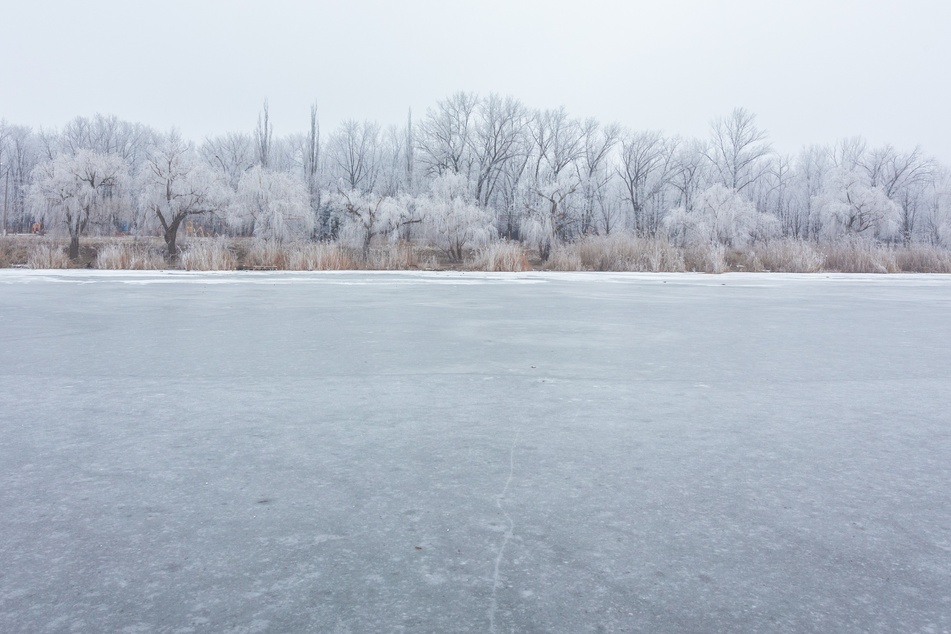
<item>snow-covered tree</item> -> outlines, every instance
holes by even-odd
[[[674,164],[676,141],[668,141],[659,132],[649,131],[648,132],[628,133],[621,140],[621,148],[619,165],[616,169],[623,185],[623,197],[630,210],[630,226],[639,235],[655,235],[660,225],[663,206],[649,204],[658,197],[672,175],[672,168]]]
[[[420,198],[417,203],[424,225],[424,235],[436,245],[445,251],[449,258],[456,261],[462,261],[466,249],[482,246],[490,240],[493,232],[491,215],[468,198],[468,181],[464,176],[447,172],[431,181],[429,194]]]
[[[491,93],[487,98],[479,100],[474,114],[473,123],[468,140],[473,166],[471,178],[472,182],[472,196],[475,203],[484,208],[488,207],[496,197],[507,167],[527,154],[528,148],[525,132],[529,117],[529,111],[517,100],[510,97],[504,98]]]
[[[716,119],[711,125],[711,138],[704,154],[713,166],[716,180],[728,188],[741,192],[754,183],[763,175],[766,166],[764,160],[772,151],[765,132],[756,126],[755,115],[742,108],[736,108],[729,116]]]
[[[831,174],[822,190],[814,201],[814,207],[821,220],[822,233],[828,238],[836,238],[842,236],[871,236],[886,238],[894,236],[899,226],[901,209],[897,204],[889,199],[882,188],[870,184],[866,175],[856,169],[836,168]]]
[[[66,228],[70,237],[69,257],[76,260],[79,256],[79,239],[91,222],[110,221],[128,207],[126,201],[128,174],[126,162],[116,154],[103,154],[87,150],[80,150],[74,154],[60,154],[52,160],[37,166],[33,173],[33,189],[31,195],[34,207],[48,210],[54,222]]]
[[[758,239],[765,239],[775,234],[778,229],[778,220],[770,214],[757,212],[753,204],[737,192],[718,183],[706,189],[697,196],[692,211],[682,207],[672,211],[666,219],[665,223],[672,238],[684,245],[718,244],[728,247],[742,247]]]
[[[416,138],[419,161],[429,175],[437,175],[447,172],[462,174],[469,176],[473,160],[471,154],[472,136],[475,125],[475,114],[479,99],[474,93],[458,92],[448,98],[438,101],[435,107],[428,110],[426,116],[420,126]]]
[[[412,209],[407,205],[405,200],[380,194],[366,193],[355,190],[337,192],[330,196],[328,201],[332,209],[339,215],[342,228],[341,235],[343,239],[361,250],[364,260],[368,260],[373,239],[379,236],[398,235],[399,229],[411,223],[419,223],[420,219],[412,214]]]
[[[232,225],[240,228],[255,237],[277,242],[310,236],[316,220],[311,212],[308,193],[303,183],[285,174],[274,172],[255,165],[240,178],[236,194],[230,208],[230,220]]]
[[[31,175],[34,168],[41,160],[41,144],[38,136],[25,126],[7,124],[3,136],[3,148],[0,160],[0,185],[3,189],[2,200],[3,208],[6,219],[5,228],[13,227],[15,231],[25,229],[30,223],[28,202]]]
[[[613,167],[609,167],[613,152],[620,136],[620,127],[614,123],[603,127],[594,119],[588,119],[585,123],[585,144],[583,156],[580,161],[581,192],[582,206],[580,224],[580,234],[587,235],[601,230],[610,234],[611,226],[609,209],[611,205],[608,197],[609,185],[614,175]]]
[[[555,244],[567,239],[570,228],[577,220],[577,216],[574,197],[581,184],[577,174],[566,170],[555,177],[542,183],[533,190],[534,197],[526,209],[526,216],[522,227],[524,236],[537,250],[542,261],[548,259]]]
[[[583,206],[579,192],[583,181],[582,161],[585,155],[587,130],[580,121],[570,118],[563,108],[537,112],[528,128],[532,143],[532,162],[526,183],[525,208],[525,219],[522,226],[524,237],[534,244],[543,260],[547,260],[555,243],[566,240],[577,231]]]
[[[380,128],[378,124],[367,121],[360,123],[354,120],[349,120],[342,123],[331,136],[328,142],[327,151],[330,171],[333,181],[339,182],[339,188],[347,191],[354,190],[366,193],[375,191],[380,176],[382,159],[380,137]]]
[[[898,204],[900,212],[899,227],[902,240],[906,244],[910,243],[916,231],[918,220],[924,209],[926,194],[935,175],[937,166],[936,162],[924,154],[920,147],[916,147],[910,152],[900,152],[890,145],[886,145],[869,153],[864,162],[865,169],[868,173],[870,185],[879,187],[889,199]]]
[[[230,187],[236,190],[243,174],[254,165],[256,159],[254,143],[250,135],[238,133],[230,133],[223,135],[206,139],[199,149],[199,154],[208,166],[225,177]]]
[[[139,175],[140,205],[144,212],[146,224],[159,224],[166,244],[168,260],[175,260],[178,254],[176,243],[178,231],[182,222],[189,216],[217,214],[226,209],[231,193],[221,174],[217,174],[199,160],[192,147],[174,131],[150,153]]]

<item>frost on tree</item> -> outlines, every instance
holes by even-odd
[[[716,119],[711,125],[711,138],[703,153],[713,166],[717,181],[726,187],[741,192],[756,182],[765,172],[765,158],[771,154],[772,150],[765,131],[759,129],[755,124],[756,116],[742,108],[736,108],[729,116]]]
[[[279,242],[307,237],[313,231],[315,220],[310,210],[309,196],[303,183],[285,174],[271,171],[256,165],[247,171],[240,179],[237,192],[230,210],[230,223],[248,235],[270,241]]]
[[[230,193],[222,177],[198,160],[193,149],[174,132],[150,154],[139,175],[140,204],[146,215],[144,219],[146,226],[159,226],[167,246],[167,259],[174,260],[178,255],[176,243],[178,231],[182,223],[188,216],[217,214],[226,208]]]
[[[542,260],[548,260],[554,244],[567,239],[571,225],[577,221],[574,196],[581,184],[575,173],[563,172],[550,180],[541,183],[533,190],[534,197],[526,209],[526,216],[522,227],[526,240],[536,248]]]
[[[525,199],[525,218],[522,226],[526,239],[536,247],[542,260],[548,260],[554,243],[567,240],[570,236],[573,228],[579,224],[581,204],[576,199],[582,184],[581,161],[585,153],[587,129],[578,120],[569,118],[565,109],[538,111],[529,127],[533,148],[533,159],[530,166],[530,178]]]
[[[670,237],[683,246],[696,246],[708,244],[719,245],[726,247],[743,247],[759,239],[766,239],[778,232],[779,222],[772,214],[757,212],[753,204],[734,190],[727,188],[720,184],[714,184],[699,194],[694,203],[693,209],[678,208],[671,211],[665,222]]]
[[[447,173],[432,180],[429,194],[420,198],[417,202],[422,217],[426,235],[430,241],[445,252],[450,259],[459,261],[463,259],[466,249],[476,248],[490,241],[493,231],[491,216],[482,208],[472,202],[468,195],[468,181],[463,175],[452,173]]]
[[[341,227],[341,239],[360,249],[364,261],[369,259],[371,244],[377,236],[397,236],[399,230],[409,224],[419,223],[420,219],[413,214],[413,210],[406,204],[407,200],[376,194],[365,194],[355,190],[336,192],[330,198],[330,204],[340,217]]]
[[[74,260],[79,258],[79,239],[91,223],[105,223],[114,221],[128,208],[124,199],[128,179],[126,162],[116,154],[103,154],[87,150],[80,150],[74,154],[62,154],[34,168],[32,198],[34,207],[47,210],[53,223],[66,228],[70,236],[69,257]]]
[[[839,168],[833,171],[828,181],[814,201],[814,206],[822,233],[829,238],[851,237],[862,236],[885,238],[893,237],[898,231],[901,209],[896,203],[890,200],[882,188],[870,185],[868,178],[856,169]]]

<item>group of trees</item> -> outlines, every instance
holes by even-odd
[[[34,130],[0,121],[0,186],[3,192],[3,230],[21,231],[35,222],[70,235],[70,256],[77,257],[80,236],[90,232],[164,236],[169,259],[177,256],[179,231],[188,219],[214,231],[278,241],[305,239],[345,241],[367,255],[375,240],[406,240],[439,246],[450,258],[461,259],[466,251],[499,238],[523,241],[545,259],[558,244],[586,235],[627,231],[641,236],[664,237],[683,246],[706,243],[738,248],[782,236],[818,242],[860,237],[887,242],[951,245],[951,173],[917,148],[870,147],[859,137],[826,146],[810,146],[791,156],[774,151],[754,115],[740,108],[712,122],[707,138],[689,139],[573,118],[564,109],[532,110],[514,98],[458,93],[436,103],[420,120],[385,128],[373,122],[346,121],[324,137],[313,106],[307,132],[275,137],[266,102],[254,130],[188,142],[175,132],[161,133],[143,125],[101,115],[73,120],[61,130]]]

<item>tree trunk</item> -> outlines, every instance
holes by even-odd
[[[69,258],[72,260],[78,260],[80,255],[79,240],[79,235],[72,235],[70,239],[69,252]]]
[[[370,258],[370,250],[371,242],[373,235],[370,231],[366,231],[364,237],[362,250],[364,263],[368,263]]]
[[[167,251],[166,258],[168,262],[175,262],[178,257],[178,253],[176,244],[177,238],[177,232],[181,223],[184,218],[184,215],[176,215],[170,224],[166,229],[164,235],[167,247]]]

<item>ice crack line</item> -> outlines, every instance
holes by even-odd
[[[494,565],[492,590],[489,613],[489,631],[493,634],[497,633],[495,620],[498,607],[498,599],[497,595],[500,584],[500,568],[506,547],[514,533],[514,522],[509,514],[502,505],[502,501],[505,497],[514,475],[514,454],[520,431],[517,430],[510,448],[509,463],[509,474],[501,493],[496,496],[496,505],[505,517],[508,523],[508,527],[505,533],[497,554]]]

